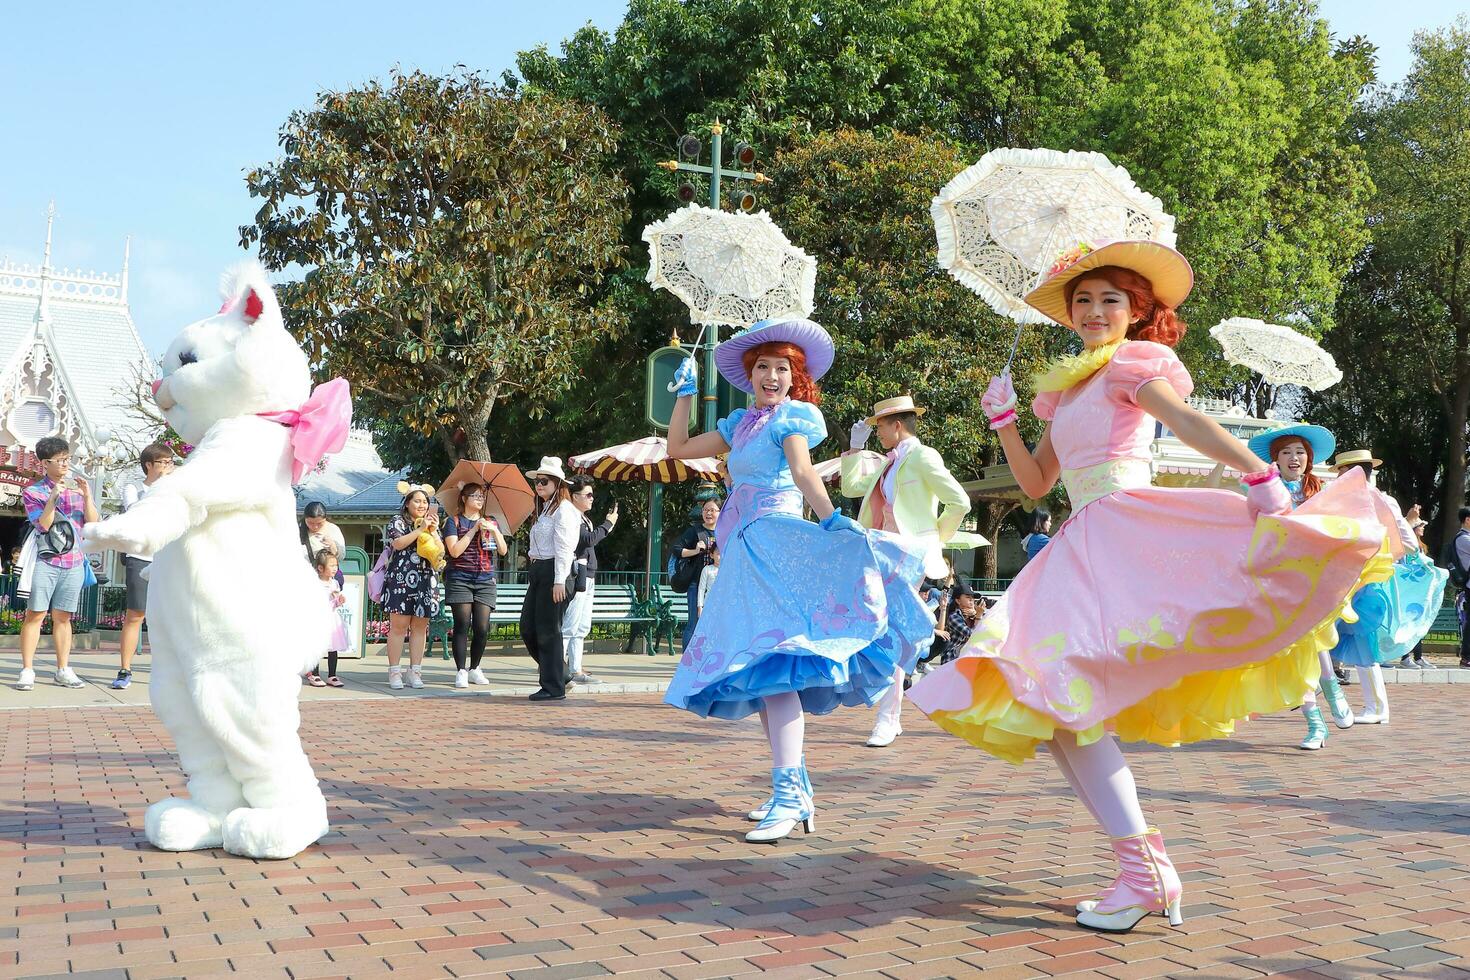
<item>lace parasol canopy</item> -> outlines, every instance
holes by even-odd
[[[766,212],[746,213],[720,211],[693,203],[646,227],[642,235],[652,254],[647,280],[653,287],[668,289],[686,303],[693,324],[747,326],[761,320],[790,316],[808,316],[814,307],[816,260],[790,242]]]
[[[1343,376],[1331,355],[1312,339],[1288,327],[1245,317],[1231,317],[1211,328],[1210,333],[1221,346],[1228,361],[1255,371],[1271,384],[1295,384],[1316,391],[1321,391],[1341,381]]]

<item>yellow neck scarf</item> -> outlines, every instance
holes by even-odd
[[[1124,341],[1102,346],[1078,354],[1059,357],[1050,362],[1044,370],[1033,377],[1033,389],[1038,394],[1048,392],[1067,390],[1088,379],[1108,364]]]

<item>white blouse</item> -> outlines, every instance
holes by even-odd
[[[539,517],[531,528],[528,556],[532,559],[552,559],[554,563],[554,583],[564,583],[570,573],[580,533],[581,515],[570,501],[563,501],[554,510]]]

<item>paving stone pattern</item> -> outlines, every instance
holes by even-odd
[[[1105,842],[1045,758],[1018,769],[981,755],[907,710],[908,731],[888,750],[863,748],[871,713],[851,710],[808,721],[808,755],[819,802],[817,833],[768,848],[744,844],[742,812],[764,797],[767,758],[758,722],[703,722],[645,695],[614,695],[543,706],[501,697],[304,703],[304,736],[331,805],[332,836],[292,861],[256,862],[214,851],[167,855],[142,840],[142,811],[149,801],[184,789],[166,735],[147,708],[45,709],[0,712],[0,977],[460,977],[567,978],[610,975],[669,978],[741,976],[1012,977],[1470,976],[1470,740],[1465,731],[1465,688],[1443,684],[1394,696],[1392,726],[1334,732],[1325,752],[1296,751],[1304,726],[1294,713],[1249,723],[1236,739],[1172,751],[1138,748],[1130,752],[1150,817],[1164,829],[1187,886],[1183,928],[1156,917],[1123,938],[1075,928],[1068,908],[1111,875]]]

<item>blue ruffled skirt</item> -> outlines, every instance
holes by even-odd
[[[1418,552],[1412,552],[1396,563],[1394,576],[1386,582],[1369,584],[1355,595],[1352,606],[1359,619],[1356,623],[1338,622],[1339,641],[1330,654],[1335,661],[1347,666],[1368,666],[1397,660],[1408,654],[1429,631],[1442,603],[1448,573],[1434,565]]]
[[[797,491],[766,491],[738,486],[721,516],[721,568],[688,647],[669,685],[665,702],[703,716],[738,719],[760,710],[764,696],[798,691],[805,713],[828,714],[840,705],[873,705],[891,684],[897,664],[911,671],[932,640],[934,619],[916,590],[924,568],[924,548],[884,532],[829,531],[800,517],[800,497]]]

